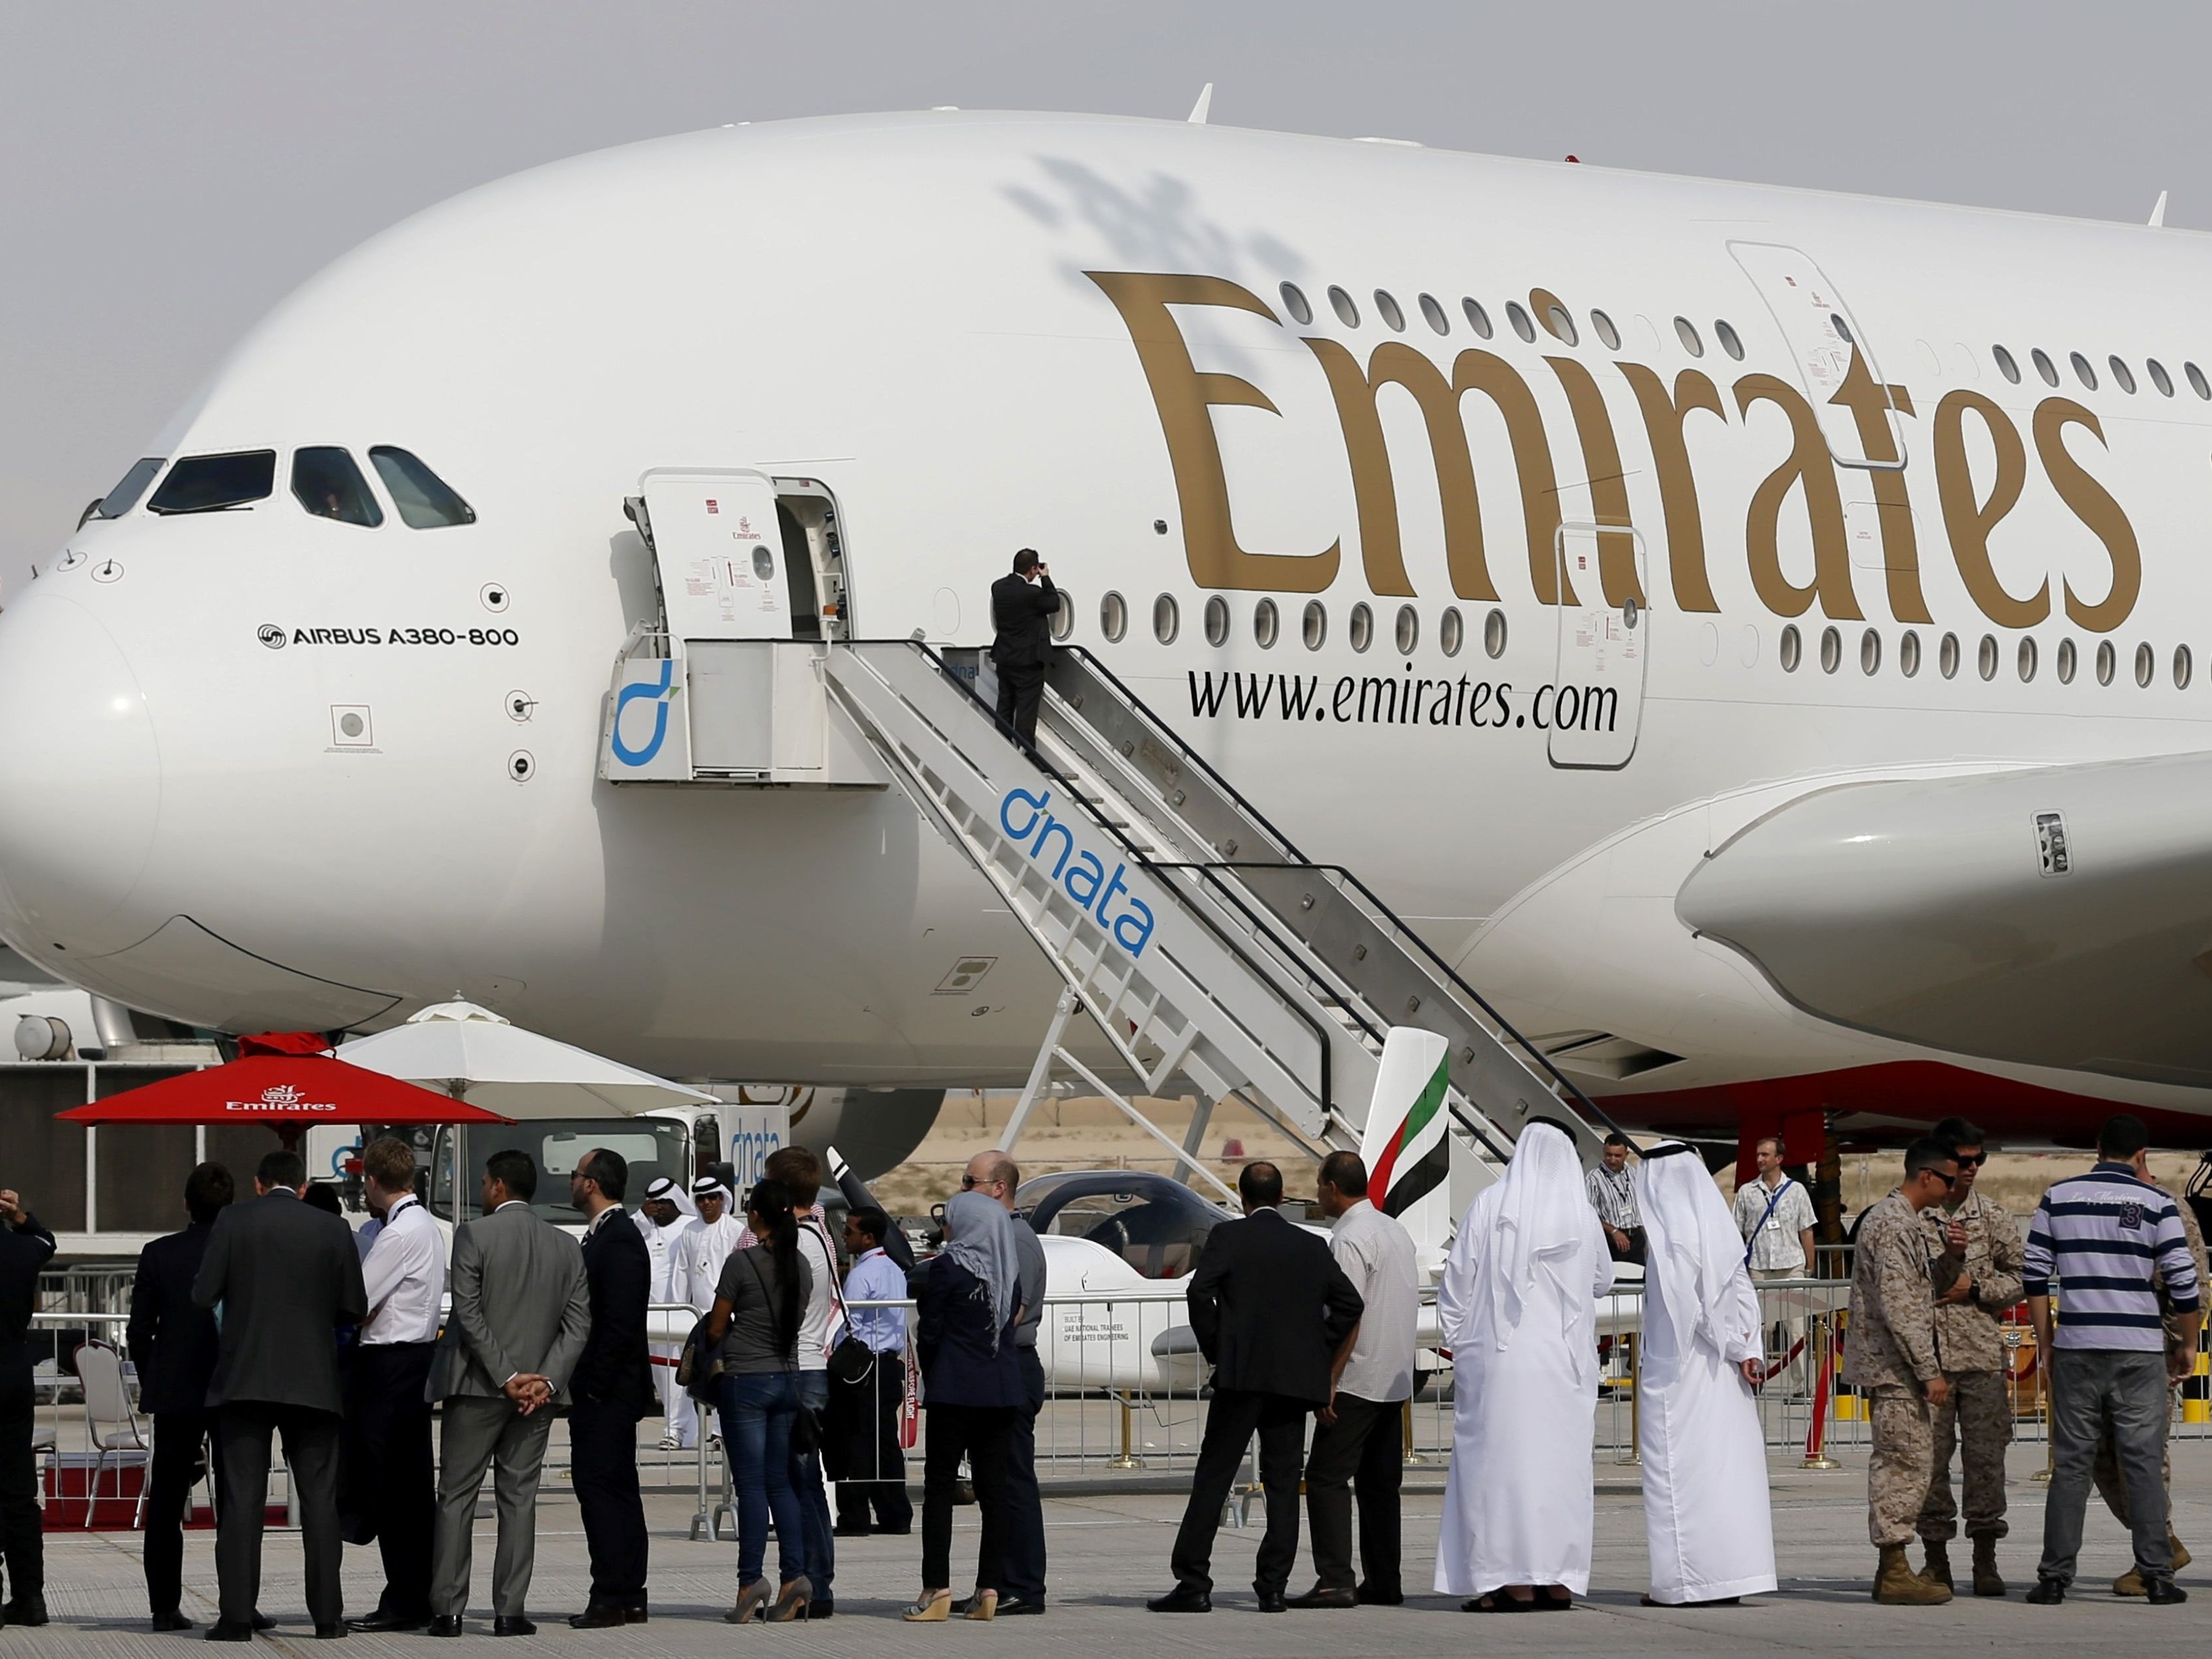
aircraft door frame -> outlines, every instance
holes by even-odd
[[[1890,453],[1886,456],[1870,454],[1853,411],[1833,400],[1852,372],[1856,356],[1877,388],[1887,387],[1870,341],[1840,292],[1811,257],[1795,246],[1733,240],[1726,245],[1780,329],[1796,366],[1798,380],[1815,411],[1833,460],[1839,465],[1870,470],[1902,470],[1909,459],[1899,411],[1884,389],[1885,421]]]
[[[1537,694],[1550,704],[1534,711],[1547,731],[1547,759],[1559,769],[1618,770],[1626,767],[1638,748],[1648,668],[1651,619],[1648,552],[1643,535],[1632,526],[1571,520],[1559,525],[1553,536],[1560,594],[1575,593],[1577,602],[1558,607],[1554,679]],[[1604,597],[1601,547],[1604,538],[1629,537],[1638,592],[1618,606]],[[1592,722],[1601,709],[1609,713],[1604,726],[1593,730]],[[1571,695],[1573,711],[1564,722],[1559,713]]]

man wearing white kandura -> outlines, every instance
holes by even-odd
[[[1762,1334],[1757,1301],[1729,1206],[1691,1146],[1671,1141],[1646,1151],[1636,1171],[1638,1206],[1648,1238],[1640,1375],[1639,1445],[1651,1579],[1646,1606],[1723,1605],[1777,1589],[1764,1434],[1753,1391],[1761,1370]]]

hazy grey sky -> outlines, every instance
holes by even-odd
[[[267,0],[113,4],[91,0],[0,0],[0,592],[13,592],[246,330],[289,289],[375,230],[444,197],[521,167],[624,141],[736,121],[943,104],[1182,116],[1210,79],[1216,123],[1338,135],[1383,134],[1449,147],[2057,212],[2140,221],[2161,188],[2172,191],[2170,225],[2212,227],[2212,166],[2204,88],[2212,7],[2194,3],[1853,0],[1853,3],[1528,3],[1072,0],[811,0],[810,3],[413,0],[345,5]]]

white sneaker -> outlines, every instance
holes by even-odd
[[[659,1442],[659,1449],[663,1451],[674,1451],[683,1449],[678,1439],[672,1436],[663,1436]]]

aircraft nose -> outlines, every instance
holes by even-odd
[[[162,796],[160,755],[146,696],[115,640],[97,617],[70,599],[40,593],[17,607],[0,630],[0,917],[9,935],[41,957],[55,945],[73,952],[119,949],[137,938],[109,938],[111,921],[145,868],[153,842]]]

